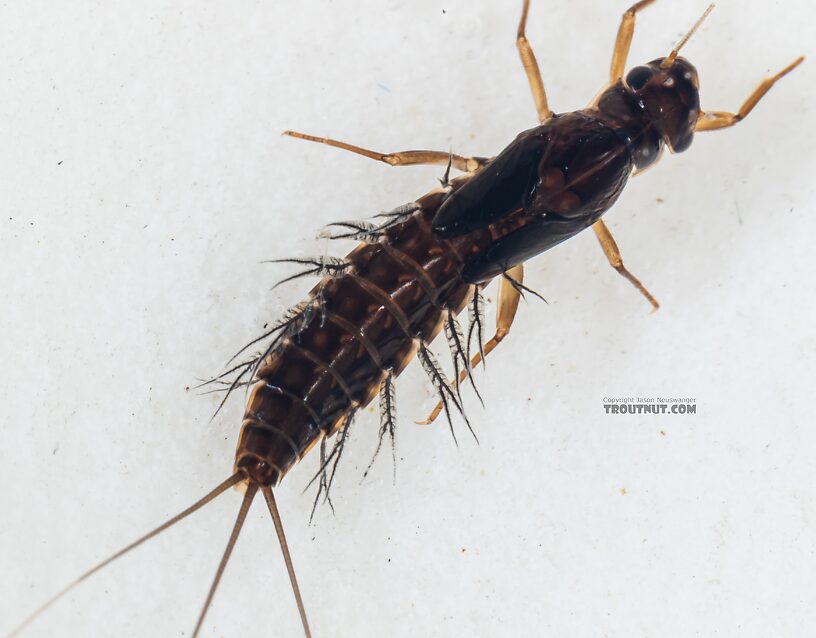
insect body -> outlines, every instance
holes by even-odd
[[[418,201],[408,219],[390,225],[349,255],[343,271],[322,281],[313,292],[313,301],[288,320],[286,341],[257,362],[260,367],[244,421],[236,466],[261,485],[275,485],[295,462],[323,436],[335,433],[355,407],[367,404],[390,378],[399,374],[417,351],[426,359],[425,349],[446,322],[459,313],[474,293],[473,286],[487,282],[593,225],[618,197],[633,171],[648,167],[658,159],[665,144],[677,152],[689,147],[699,113],[696,70],[682,57],[665,64],[662,59],[633,70],[626,79],[603,92],[594,107],[574,113],[550,116],[543,124],[525,132],[483,168]],[[463,373],[467,375],[466,343],[459,344]],[[442,399],[456,401],[456,396],[443,389]]]
[[[327,467],[339,460],[353,413],[381,393],[382,435],[393,434],[393,380],[416,355],[439,392],[440,406],[429,419],[452,408],[464,413],[458,387],[508,333],[524,290],[522,263],[592,226],[610,263],[656,306],[656,301],[624,266],[616,245],[600,217],[614,204],[631,175],[654,164],[665,147],[677,153],[688,149],[695,132],[727,127],[743,119],[775,81],[801,63],[801,58],[762,84],[737,113],[701,111],[697,70],[677,53],[693,31],[667,56],[638,67],[622,77],[637,12],[652,2],[644,0],[625,12],[616,41],[609,84],[590,107],[573,113],[551,113],[535,60],[524,33],[529,3],[524,4],[517,42],[539,113],[540,125],[524,132],[493,158],[460,157],[446,152],[416,151],[382,154],[332,140],[290,132],[291,136],[322,142],[396,165],[449,164],[466,174],[443,182],[442,187],[396,210],[381,223],[344,223],[339,235],[366,240],[343,260],[300,260],[310,273],[325,275],[306,300],[259,340],[265,349],[232,369],[229,391],[247,382],[252,386],[238,442],[233,475],[191,507],[80,577],[37,611],[25,624],[74,586],[105,565],[202,507],[230,487],[241,484],[247,488],[237,521],[193,634],[197,636],[256,492],[262,492],[276,527],[306,635],[311,634],[272,490],[290,469],[317,444],[321,449],[320,491],[328,491]],[[501,276],[496,335],[484,344],[481,339],[481,286]],[[456,375],[450,385],[427,346],[444,329],[451,347]],[[455,317],[470,304],[473,322],[465,334]],[[335,436],[331,451],[325,444]]]

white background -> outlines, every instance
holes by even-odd
[[[242,407],[238,398],[209,424],[217,399],[184,389],[218,370],[230,354],[305,293],[308,281],[269,291],[289,270],[260,260],[347,250],[314,238],[332,220],[361,218],[412,200],[435,186],[439,168],[395,168],[278,135],[287,128],[328,135],[385,151],[422,147],[491,156],[536,119],[514,44],[520,2],[503,0],[308,2],[152,2],[5,3],[0,10],[0,252],[0,385],[2,412],[0,469],[0,633],[5,631],[76,574],[195,500],[229,474]],[[690,150],[636,179],[607,218],[629,266],[663,303],[657,314],[607,264],[590,233],[532,261],[527,281],[550,301],[523,303],[513,333],[477,377],[488,408],[467,396],[481,446],[461,432],[458,450],[444,426],[414,426],[434,402],[419,365],[411,366],[398,383],[400,429],[396,486],[387,453],[364,484],[359,480],[376,443],[377,415],[360,417],[335,484],[336,518],[324,507],[307,527],[311,496],[300,493],[317,464],[313,457],[294,470],[277,492],[315,636],[802,636],[816,623],[813,385],[814,379],[814,90],[816,59],[811,59],[775,89],[738,128],[699,136]],[[27,636],[189,636],[240,502],[233,491],[83,586],[32,627]],[[703,108],[734,110],[763,76],[812,51],[814,11],[806,1],[723,0],[685,51],[701,72]],[[605,81],[615,30],[625,2],[534,2],[528,27],[554,110],[582,108]],[[256,502],[207,621],[205,636],[300,636],[299,622],[268,515]],[[630,62],[664,56],[705,5],[665,0],[641,14]],[[696,416],[606,416],[602,398],[622,395],[685,395],[698,399]]]

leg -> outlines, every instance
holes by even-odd
[[[551,117],[551,112],[549,108],[539,68],[534,54],[525,34],[526,23],[529,7],[529,0],[524,0],[522,13],[518,28],[516,44],[529,83],[540,121],[542,123]]]
[[[659,308],[659,304],[638,279],[627,270],[623,264],[619,249],[609,230],[602,220],[598,220],[592,227],[595,232],[599,242],[611,266],[619,273],[633,284],[646,298],[652,306],[654,312]]]
[[[732,126],[746,117],[761,99],[771,88],[776,82],[794,69],[804,60],[802,56],[773,76],[763,80],[757,88],[742,105],[737,113],[715,111],[709,112],[701,112],[695,128],[696,132],[720,129]]]
[[[496,331],[493,337],[483,345],[482,351],[485,357],[507,336],[517,311],[520,299],[520,293],[507,279],[502,278],[499,284],[499,291],[496,321]],[[442,410],[442,403],[438,402],[425,421],[416,422],[423,425],[430,424],[435,420]],[[523,279],[523,265],[518,265],[508,270],[507,274],[520,283]],[[462,370],[458,378],[453,381],[451,385],[456,388],[467,378],[468,370]],[[471,368],[475,368],[482,360],[482,352],[477,352],[471,359]]]
[[[610,82],[614,83],[621,79],[623,75],[634,31],[636,13],[654,2],[656,0],[641,0],[633,5],[623,14],[616,38],[610,70]]]
[[[473,172],[483,167],[490,160],[480,157],[465,157],[441,151],[411,150],[384,154],[332,139],[317,137],[293,131],[284,131],[283,134],[295,138],[324,144],[352,152],[394,166],[419,165],[445,165],[450,164],[458,170],[465,172]]]

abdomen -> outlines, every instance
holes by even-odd
[[[466,254],[483,250],[491,239],[487,230],[449,241],[434,236],[429,223],[448,192],[437,191],[417,200],[421,208],[405,221],[388,229],[379,242],[360,245],[346,257],[353,266],[337,278],[325,278],[310,292],[310,319],[293,334],[288,334],[264,360],[258,370],[245,413],[236,454],[236,466],[251,467],[263,462],[268,466],[264,483],[275,484],[320,438],[331,436],[356,408],[365,406],[375,397],[386,375],[398,375],[413,357],[420,345],[429,343],[439,332],[448,313],[458,314],[467,303],[473,288],[460,277]]]

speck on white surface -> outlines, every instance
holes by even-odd
[[[229,474],[242,406],[238,399],[210,424],[217,399],[188,390],[307,291],[297,284],[269,290],[286,271],[261,260],[331,250],[316,234],[329,221],[364,217],[411,200],[436,185],[438,168],[394,168],[278,135],[289,128],[382,149],[433,148],[477,155],[493,155],[536,118],[513,43],[520,1],[488,0],[251,3],[148,0],[138,3],[37,1],[0,6],[0,253],[0,391],[3,395],[0,481],[0,634],[74,576],[199,497]],[[607,264],[591,235],[580,236],[530,263],[527,282],[550,301],[523,303],[513,333],[477,375],[487,408],[467,395],[480,446],[461,433],[458,450],[444,427],[414,425],[434,403],[419,366],[410,367],[398,384],[399,438],[396,486],[385,453],[366,482],[359,481],[376,443],[377,415],[367,413],[357,424],[334,488],[335,517],[324,507],[308,527],[311,495],[300,493],[317,465],[309,458],[277,492],[315,636],[804,636],[816,622],[813,393],[814,381],[814,62],[812,58],[774,90],[738,128],[699,136],[693,147],[634,180],[607,219],[628,264],[663,303],[657,314]],[[189,636],[239,505],[233,492],[77,589],[31,628],[27,636]],[[804,1],[723,0],[685,51],[701,72],[703,108],[734,110],[763,76],[812,51],[813,5]],[[528,29],[555,110],[580,109],[604,82],[622,2],[534,1]],[[299,623],[268,515],[256,502],[205,625],[204,636],[300,636]],[[705,6],[664,0],[649,8],[638,21],[630,64],[664,55]],[[607,416],[604,396],[694,396],[699,409],[695,416]]]

